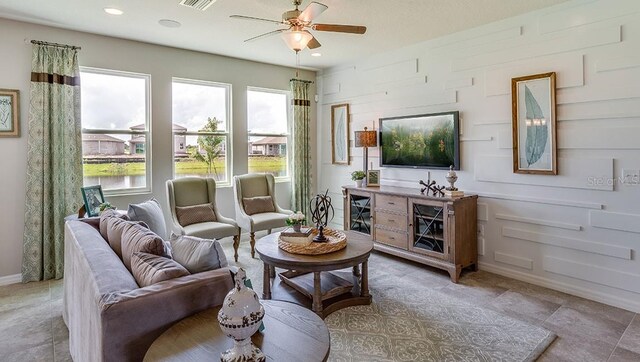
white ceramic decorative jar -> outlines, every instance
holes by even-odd
[[[234,340],[234,346],[222,354],[221,361],[226,362],[265,361],[265,356],[251,341],[251,336],[256,333],[260,326],[265,313],[263,306],[260,304],[257,294],[251,289],[245,286],[246,273],[244,269],[239,268],[238,272],[234,275],[235,285],[233,289],[228,293],[218,314],[218,319],[221,329],[226,335]]]

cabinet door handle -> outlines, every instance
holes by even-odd
[[[392,223],[397,222],[393,219],[388,219],[388,221]]]
[[[389,205],[395,205],[395,203],[393,202],[388,202]]]
[[[390,240],[395,240],[395,238],[394,237],[390,237],[389,236]]]

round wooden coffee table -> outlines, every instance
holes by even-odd
[[[289,253],[279,248],[277,241],[280,233],[270,234],[257,241],[256,250],[264,265],[263,299],[270,299],[290,301],[309,307],[317,314],[323,318],[335,311],[349,306],[360,305],[367,305],[371,303],[371,296],[368,289],[368,259],[373,247],[373,242],[369,238],[353,232],[345,231],[347,238],[347,245],[344,249],[331,253],[319,255],[302,255]],[[280,278],[276,277],[275,268],[281,268],[287,270],[278,274]],[[339,269],[352,268],[345,272]]]
[[[252,337],[252,341],[265,355],[268,361],[326,361],[329,355],[330,347],[330,339],[328,329],[322,320],[312,312],[300,306],[291,303],[276,301],[260,301],[265,309],[265,316],[263,320],[265,327],[264,332],[258,332]],[[151,346],[145,356],[144,361],[219,361],[221,353],[232,347],[233,341],[223,334],[217,320],[218,308],[210,309],[180,321],[162,334]]]

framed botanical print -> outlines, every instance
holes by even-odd
[[[557,175],[557,150],[556,99],[555,95],[556,85],[556,76],[555,72],[512,78],[512,116],[513,138],[513,173]]]
[[[367,170],[366,179],[366,185],[370,187],[375,187],[380,186],[380,170]]]
[[[331,106],[331,121],[332,159],[332,164],[340,164],[349,165],[350,161],[349,134],[350,113],[349,104],[340,104]]]
[[[19,120],[19,90],[4,89],[0,89],[0,137],[20,137]]]
[[[85,209],[88,217],[92,217],[99,216],[100,212],[100,205],[105,202],[104,196],[100,185],[93,186],[83,187],[81,188]]]

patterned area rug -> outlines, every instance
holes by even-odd
[[[533,361],[543,353],[556,337],[552,332],[474,305],[431,289],[394,281],[392,285],[371,285],[371,292],[374,301],[372,305],[346,308],[333,313],[325,319],[331,333],[331,350],[330,361],[512,361]]]
[[[370,269],[370,290],[374,302],[368,306],[349,307],[333,313],[325,319],[331,333],[331,348],[330,361],[372,362],[395,361],[533,361],[543,353],[556,337],[553,333],[540,327],[534,326],[437,291],[437,290],[390,275],[386,270],[403,266],[401,262],[386,260],[380,265],[382,260],[374,254]],[[230,264],[245,268],[255,290],[261,295],[263,266],[261,260],[250,258],[248,243],[244,239],[239,250],[240,258],[238,263],[233,262],[233,250],[230,243],[222,243]]]

